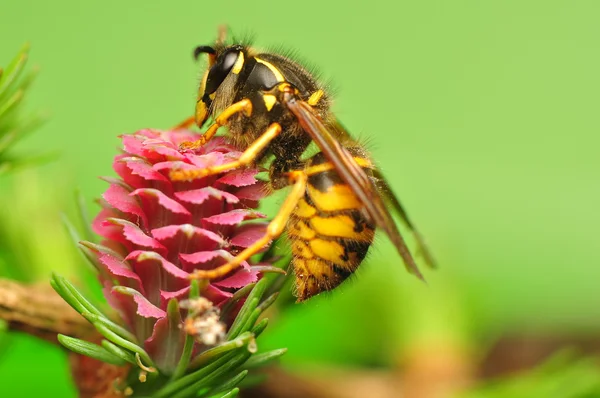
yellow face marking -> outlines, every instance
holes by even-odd
[[[244,60],[245,61],[243,52],[239,52],[238,58],[237,58],[235,63],[232,69],[232,72],[235,74],[239,74],[244,64]]]
[[[298,204],[296,209],[294,213],[297,216],[301,218],[309,218],[315,215],[316,213],[316,209],[308,204],[304,199],[301,199]]]
[[[263,96],[263,100],[268,111],[270,111],[273,107],[275,104],[277,100],[275,96],[271,94],[264,94]]]
[[[310,219],[312,228],[316,231],[317,234],[333,237],[347,238],[363,242],[370,242],[373,240],[374,232],[372,229],[364,228],[361,232],[356,232],[354,229],[356,225],[355,221],[350,217],[346,215],[341,215],[337,216],[324,218],[316,216]]]
[[[318,174],[327,171],[332,170],[336,167],[331,163],[328,162],[313,166],[310,166],[305,169],[305,173],[309,176]],[[362,168],[372,168],[373,166],[371,162],[368,159],[360,157],[354,157],[355,162]]]
[[[216,92],[215,92],[211,94],[209,94],[209,98],[212,100],[214,100],[216,96]]]
[[[199,126],[203,125],[206,120],[208,116],[208,111],[206,105],[203,100],[200,99],[196,104],[195,120],[197,125]]]
[[[318,90],[312,94],[311,95],[307,101],[308,104],[312,106],[314,106],[319,102],[322,97],[324,93],[323,90]]]
[[[347,262],[342,259],[342,257],[344,254],[344,249],[342,245],[337,242],[333,241],[328,241],[320,239],[314,239],[309,242],[310,248],[315,255],[321,258],[342,266]]]
[[[309,240],[315,238],[315,232],[311,229],[308,226],[305,222],[301,221],[296,221],[298,222],[293,223],[289,229],[288,232],[289,235],[295,237],[305,240]]]
[[[328,212],[351,209],[358,209],[362,208],[362,204],[356,197],[349,186],[341,184],[332,186],[325,192],[320,191],[309,184],[308,187],[308,192],[317,208],[323,211]]]
[[[201,84],[199,88],[198,96],[198,100],[196,104],[195,117],[195,121],[198,126],[202,126],[208,117],[208,111],[207,107],[205,103],[202,99],[205,90],[208,73],[208,69],[204,74]]]
[[[255,57],[255,60],[260,63],[261,63],[271,70],[278,82],[283,82],[286,80],[285,79],[281,73],[275,66],[268,62],[257,57]]]
[[[208,69],[204,74],[199,88],[198,95],[198,99],[200,99],[203,97],[205,90],[208,74]]]

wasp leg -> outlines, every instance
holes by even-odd
[[[263,150],[267,147],[270,142],[280,134],[281,130],[281,125],[278,123],[273,123],[268,127],[266,131],[247,148],[237,160],[217,166],[214,166],[201,169],[177,170],[170,171],[170,177],[172,181],[191,180],[206,177],[206,176],[218,174],[222,172],[246,166],[252,163]]]
[[[239,112],[243,112],[248,118],[252,112],[252,104],[250,100],[246,98],[229,106],[216,118],[214,122],[207,130],[197,141],[189,142],[185,142],[180,145],[180,150],[193,150],[199,148],[208,142],[216,133],[219,128],[227,123],[228,119]]]
[[[265,235],[258,240],[252,245],[244,250],[227,263],[212,270],[197,270],[188,276],[189,279],[214,279],[224,276],[241,265],[245,261],[257,253],[273,240],[279,237],[285,229],[288,220],[297,206],[300,199],[304,196],[308,178],[304,171],[291,171],[288,175],[289,180],[294,184],[290,193],[281,207],[278,213],[269,224],[267,227]]]
[[[186,119],[177,125],[170,129],[173,130],[188,129],[194,125],[195,123],[195,118],[196,117],[192,116],[187,118]]]

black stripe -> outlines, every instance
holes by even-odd
[[[308,181],[309,184],[321,192],[325,192],[329,190],[332,186],[339,185],[346,185],[344,181],[340,178],[337,172],[332,169],[309,176]]]
[[[342,281],[348,278],[353,272],[346,269],[340,267],[340,266],[333,264],[332,267],[333,271],[340,277]]]

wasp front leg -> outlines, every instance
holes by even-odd
[[[216,133],[219,128],[225,125],[232,116],[238,113],[243,112],[244,115],[248,117],[252,115],[252,102],[248,99],[244,99],[233,104],[228,107],[216,118],[214,122],[200,138],[196,141],[191,141],[185,142],[180,145],[180,150],[195,150],[206,144]],[[186,120],[182,125],[187,122]]]
[[[290,217],[296,208],[301,198],[304,196],[308,177],[304,171],[293,171],[288,174],[288,177],[293,184],[292,190],[281,207],[278,213],[268,225],[265,234],[252,245],[244,250],[226,264],[211,270],[198,270],[192,273],[187,277],[190,279],[214,279],[222,277],[239,267],[245,261],[254,255],[258,253],[273,240],[279,237],[284,231]]]
[[[280,123],[272,123],[264,133],[247,148],[237,160],[217,166],[213,166],[200,169],[174,170],[170,172],[170,179],[173,181],[189,181],[235,169],[252,164],[261,153],[269,144],[274,139],[280,134],[282,129]]]

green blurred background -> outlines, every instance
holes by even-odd
[[[600,192],[600,99],[599,3],[595,1],[374,1],[350,3],[318,1],[176,1],[167,6],[141,0],[107,2],[3,0],[0,9],[0,65],[6,65],[26,40],[32,43],[31,60],[42,68],[29,99],[29,108],[50,110],[50,122],[16,148],[23,152],[60,151],[60,160],[42,167],[35,176],[22,173],[0,183],[2,195],[33,180],[52,196],[67,197],[63,206],[70,207],[70,192],[78,185],[91,203],[107,186],[96,176],[111,174],[111,162],[119,143],[116,135],[147,127],[168,128],[192,114],[201,66],[190,57],[194,46],[213,42],[218,24],[228,23],[235,33],[254,33],[256,46],[293,48],[331,80],[337,94],[334,110],[355,135],[367,138],[372,152],[433,249],[442,268],[428,275],[427,287],[406,274],[395,251],[383,235],[355,278],[333,293],[283,312],[261,339],[262,348],[290,347],[282,363],[291,368],[307,368],[322,363],[346,366],[383,366],[396,363],[410,345],[453,342],[481,356],[498,337],[506,333],[600,335],[600,247],[598,235]],[[1,396],[75,396],[61,351],[22,335],[12,338],[0,358]],[[23,220],[45,240],[32,210],[22,210]],[[11,208],[11,200],[3,199],[5,210]]]

